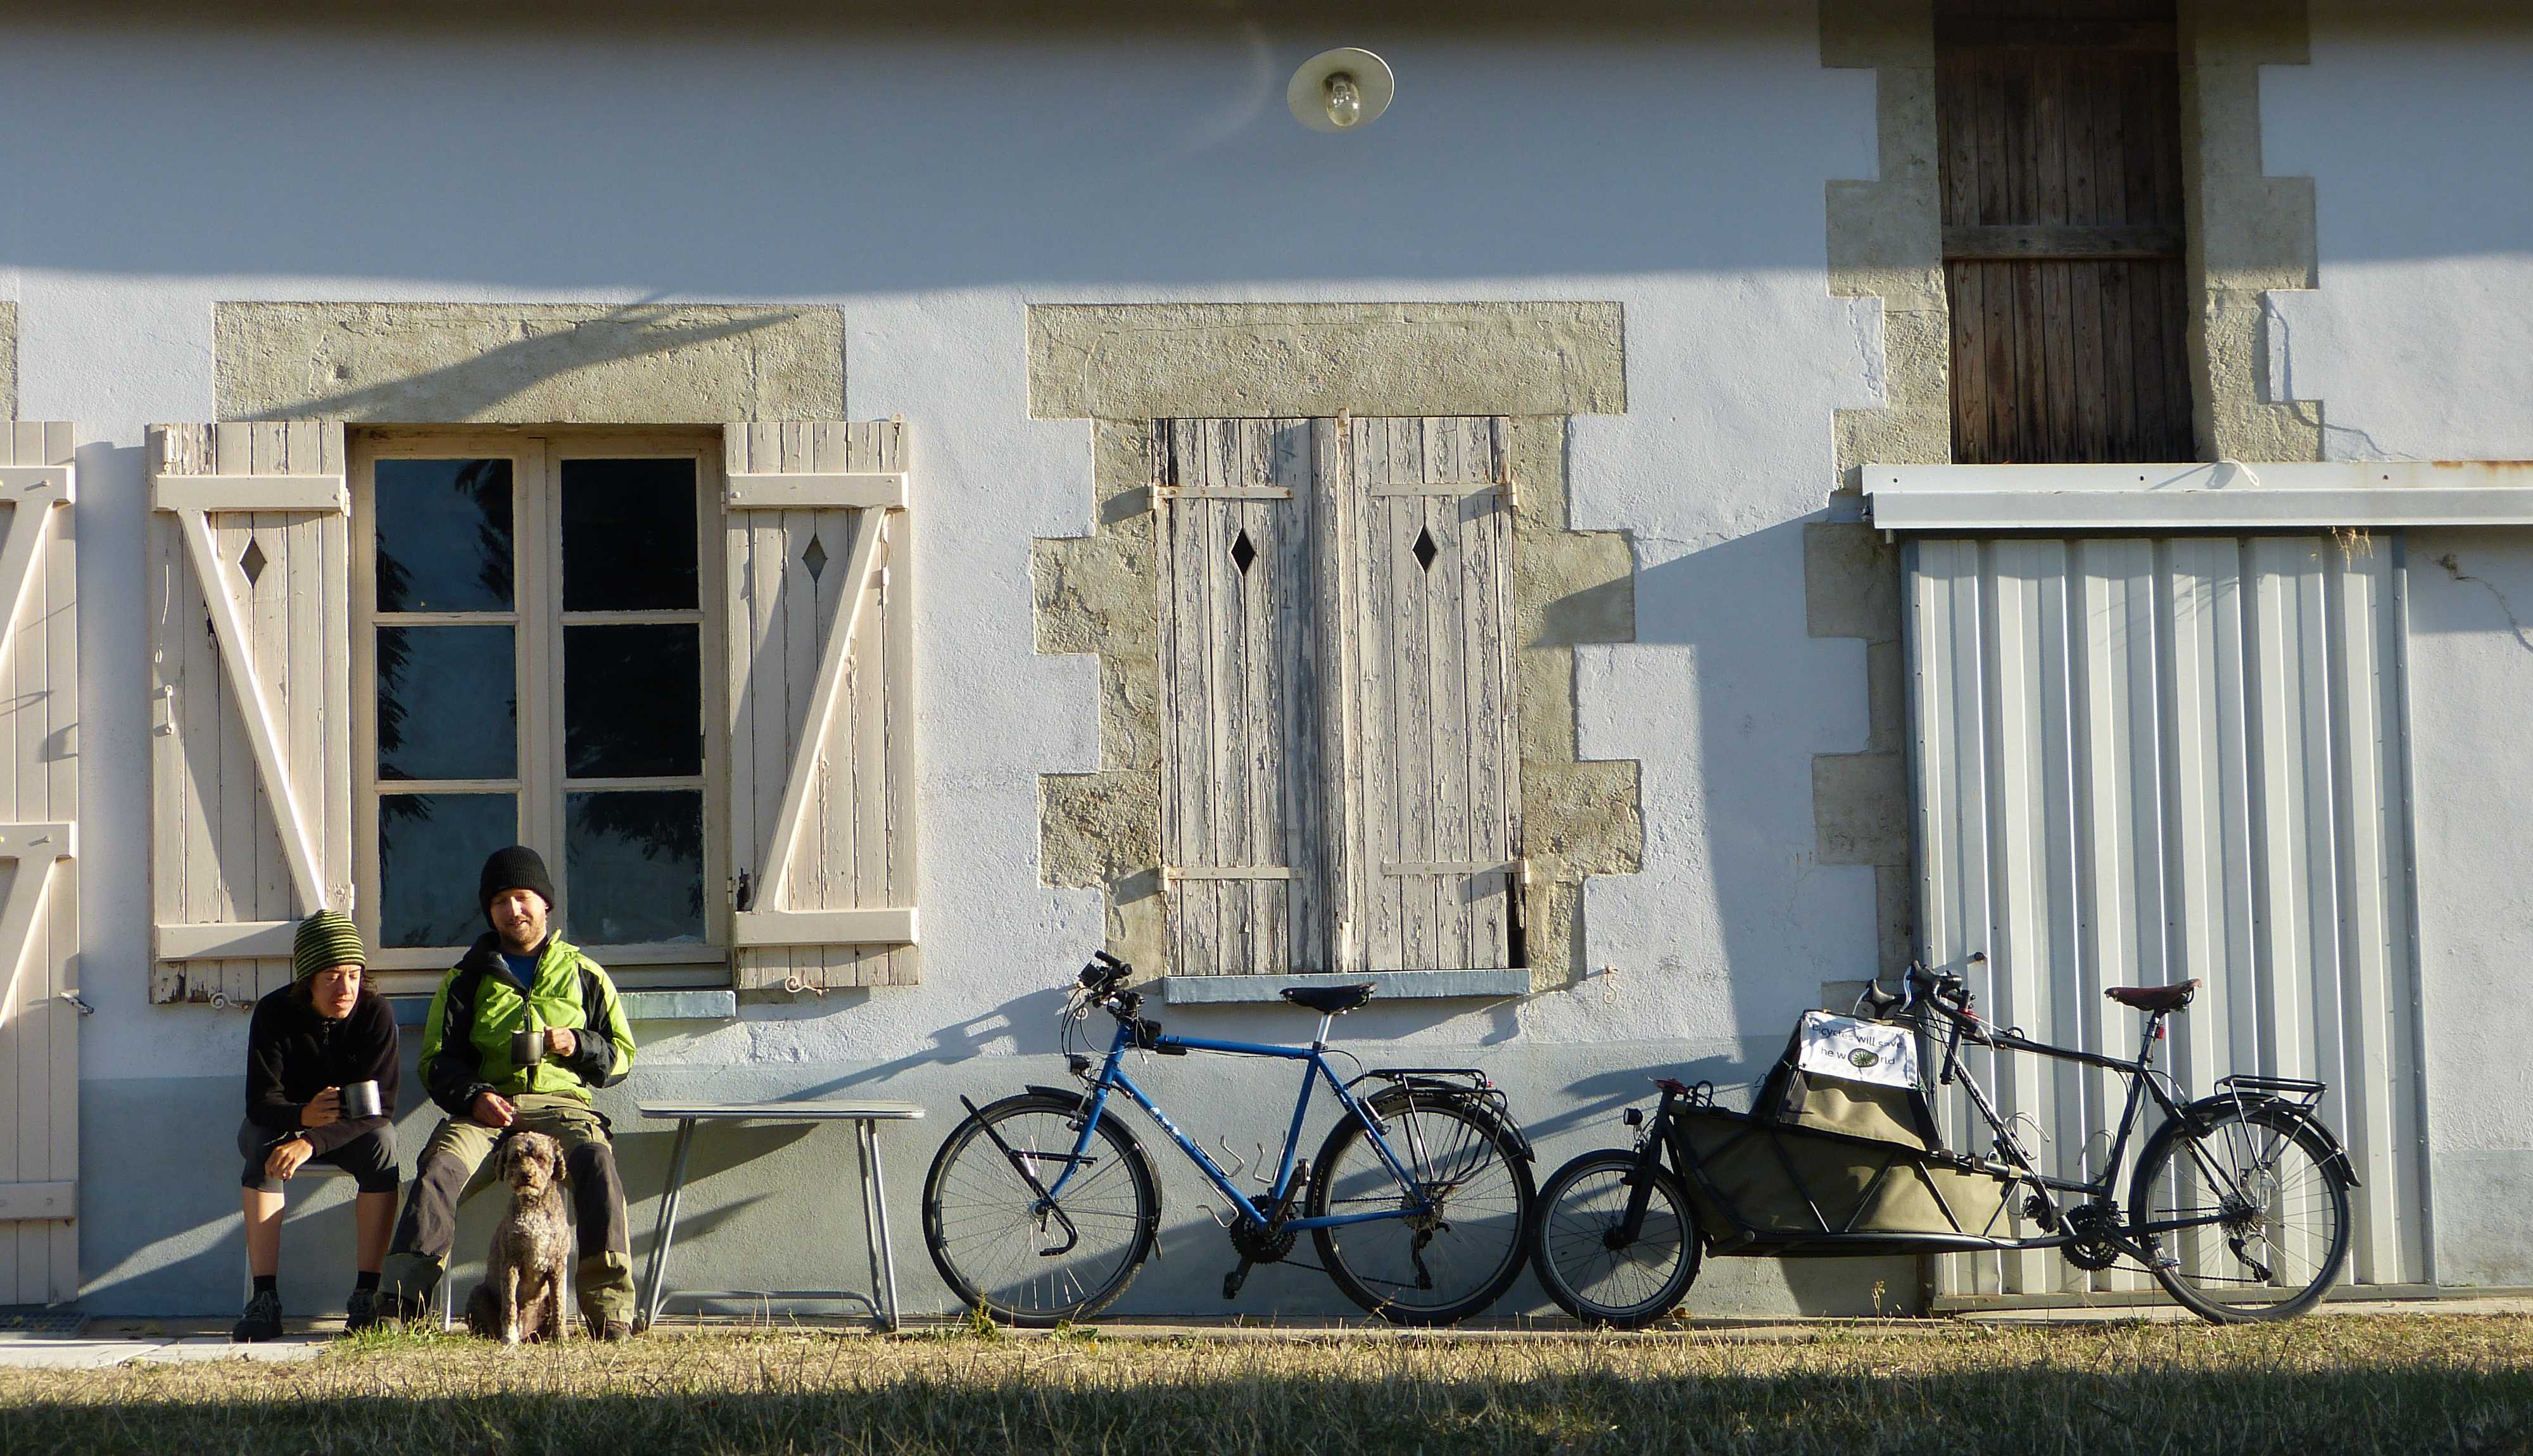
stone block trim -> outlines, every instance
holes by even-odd
[[[0,416],[14,420],[17,416],[18,382],[17,344],[18,336],[18,305],[13,301],[0,301]]]
[[[218,420],[319,419],[359,423],[462,424],[718,424],[735,421],[846,419],[843,320],[830,307],[629,306],[510,304],[239,302],[218,304],[214,313],[214,403]]]
[[[1094,773],[1040,777],[1042,876],[1048,884],[1105,890],[1108,949],[1151,970],[1166,971],[1160,846],[1159,589],[1149,485],[1153,477],[1151,420],[1165,418],[1466,414],[1510,416],[1510,467],[1518,492],[1513,579],[1525,845],[1534,873],[1525,914],[1534,989],[1570,985],[1583,962],[1582,885],[1587,875],[1636,872],[1643,839],[1637,764],[1577,759],[1573,647],[1634,638],[1633,551],[1622,533],[1567,530],[1566,417],[1624,409],[1622,334],[1616,303],[1035,306],[1029,317],[1031,414],[1091,420],[1095,524],[1088,537],[1038,539],[1031,551],[1037,650],[1098,657],[1100,754]]]
[[[1030,408],[1033,418],[1123,420],[1198,417],[1491,415],[1620,414],[1625,410],[1621,310],[1617,303],[1509,302],[1415,304],[1163,304],[1032,307],[1030,312]]]
[[[1883,408],[1837,410],[1833,425],[1837,475],[1831,497],[1838,514],[1854,514],[1862,466],[1869,463],[1948,463],[1951,458],[1950,314],[1944,278],[1931,0],[1820,0],[1820,48],[1824,67],[1873,69],[1876,78],[1877,180],[1831,180],[1826,187],[1830,293],[1881,303]],[[1858,637],[1866,643],[1869,740],[1863,753],[1817,755],[1812,763],[1815,851],[1820,863],[1873,867],[1879,968],[1904,964],[1914,952],[1915,928],[1898,551],[1859,521],[1827,521],[1807,525],[1804,540],[1807,630],[1812,637]]]
[[[2268,176],[2263,172],[2259,73],[2262,65],[2310,63],[2306,0],[2185,0],[2181,6],[2182,116],[2186,193],[2189,205],[2189,269],[2201,288],[2202,325],[2189,340],[2191,363],[2199,380],[2195,426],[2202,451],[2212,458],[2260,461],[2317,461],[2325,458],[2326,419],[2322,401],[2278,398],[2279,380],[2271,379],[2268,291],[2318,287],[2318,251],[2313,178]]]

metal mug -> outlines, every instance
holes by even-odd
[[[347,1121],[379,1117],[384,1113],[379,1083],[373,1078],[344,1084],[340,1089],[340,1113]]]
[[[547,1032],[541,1028],[512,1032],[510,1043],[510,1060],[513,1067],[524,1068],[536,1065],[542,1061],[547,1052]]]

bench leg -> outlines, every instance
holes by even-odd
[[[695,1119],[680,1119],[674,1146],[672,1165],[656,1220],[654,1246],[648,1261],[642,1298],[640,1327],[646,1330],[655,1323],[665,1299],[665,1278]]]
[[[895,1332],[901,1325],[880,1158],[875,1124],[866,1120],[857,1123],[864,1177],[863,1189],[875,1290],[879,1295],[882,1329]]]

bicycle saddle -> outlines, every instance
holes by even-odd
[[[2202,983],[2200,979],[2194,978],[2181,983],[2159,986],[2133,986],[2107,988],[2104,993],[2107,998],[2123,1005],[2147,1012],[2175,1012],[2185,1007],[2191,1002]]]
[[[1372,998],[1378,988],[1373,982],[1349,985],[1282,988],[1279,994],[1286,1002],[1326,1015],[1340,1014],[1362,1006]]]

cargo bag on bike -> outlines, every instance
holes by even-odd
[[[1687,1176],[1689,1196],[1718,1252],[1846,1255],[1973,1248],[2006,1235],[2006,1182],[1959,1165],[1944,1152],[1919,1073],[1914,1031],[1905,1025],[1817,1013],[1806,1013],[1746,1114],[1695,1102],[1679,1110],[1674,1121],[1675,1160]]]

